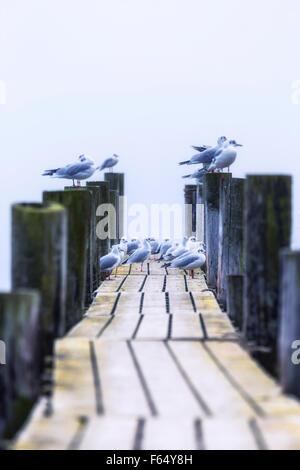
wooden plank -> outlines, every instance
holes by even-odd
[[[145,426],[144,437],[142,443],[142,450],[196,450],[198,449],[196,437],[195,420],[188,418],[181,417],[180,419],[176,418],[160,419],[147,419]]]
[[[136,418],[126,419],[113,416],[109,416],[107,417],[93,417],[88,426],[85,434],[79,447],[79,450],[129,450],[133,449],[135,433],[136,431]]]
[[[94,414],[97,408],[95,386],[94,378],[91,361],[91,349],[89,341],[81,338],[66,338],[56,341],[55,348],[55,360],[56,358],[54,373],[55,391],[52,402],[54,412],[63,415],[76,413],[77,416],[84,415]]]
[[[165,293],[161,292],[155,292],[155,296],[150,290],[150,292],[146,290],[144,293],[143,304],[142,312],[144,315],[165,314],[166,312],[166,302]]]
[[[139,364],[149,388],[158,412],[160,416],[174,416],[197,417],[205,415],[204,411],[190,389],[187,383],[173,360],[163,342],[141,342],[137,341],[132,344]],[[157,318],[153,316],[151,319]]]
[[[199,338],[199,339],[203,338],[203,332],[201,327],[200,320],[198,315],[192,315],[194,314],[187,315],[181,314],[183,315],[174,315],[172,319],[172,327],[171,331],[170,338],[174,339],[179,338],[189,338],[187,339],[195,338]]]
[[[242,417],[246,418],[256,416],[256,412],[227,379],[222,372],[211,359],[201,343],[196,341],[174,341],[169,343],[169,346],[172,351],[191,382],[205,403],[213,416],[228,418],[233,417],[237,418]]]
[[[136,336],[137,339],[148,339],[146,340],[153,339],[166,339],[168,334],[169,315],[165,314],[159,315],[145,315],[143,318]]]
[[[146,273],[141,273],[141,275],[131,275],[127,277],[120,290],[121,292],[126,291],[131,291],[138,292],[142,285],[144,280],[145,274]]]
[[[86,317],[74,327],[70,331],[67,336],[67,338],[76,338],[95,339],[98,335],[103,327],[105,326],[108,321],[110,317],[101,316],[103,317]]]
[[[139,319],[137,315],[116,315],[109,325],[103,332],[100,337],[101,339],[120,340],[126,340],[131,338],[137,325]]]
[[[65,450],[70,448],[72,441],[81,428],[81,421],[77,418],[67,417],[63,414],[56,414],[49,417],[44,414],[46,407],[46,399],[42,398],[37,403],[24,426],[17,435],[15,439],[15,443],[12,446],[12,450]]]
[[[103,281],[97,291],[97,292],[101,294],[106,292],[116,292],[118,289],[121,283],[125,278],[127,276],[120,275],[116,275],[118,276],[111,276],[111,279],[109,280]]]
[[[175,314],[195,314],[190,294],[182,289],[182,293],[179,290],[171,291],[169,293],[170,313]]]
[[[91,306],[88,310],[87,314],[90,316],[106,315],[110,315],[113,309],[118,293],[114,292],[109,292],[107,293],[102,293],[97,295],[94,300]]]
[[[206,450],[257,450],[258,448],[254,437],[249,426],[249,422],[246,420],[234,419],[236,420],[228,419],[224,420],[216,419],[208,419],[203,422],[203,437]]]
[[[149,408],[133,361],[127,343],[123,341],[117,342],[107,342],[99,341],[95,343],[96,354],[100,377],[103,396],[103,401],[106,414],[120,416],[150,416]]]
[[[258,425],[263,435],[264,440],[268,449],[271,450],[300,450],[300,417],[299,412],[298,414],[289,416],[289,417],[282,419],[278,419],[258,420]]]
[[[147,280],[144,286],[143,291],[148,292],[152,294],[153,298],[159,293],[162,292],[164,283],[164,275],[151,275],[147,277]]]
[[[211,352],[216,361],[224,368],[226,372],[242,390],[244,390],[249,396],[266,415],[280,416],[284,416],[296,414],[300,414],[300,406],[299,401],[283,395],[279,386],[256,362],[252,360],[246,351],[242,349],[239,345],[232,342],[210,342],[206,344],[207,350]]]
[[[235,331],[226,314],[219,313],[215,315],[203,313],[202,318],[204,323],[208,338],[227,339],[238,339],[238,336]]]

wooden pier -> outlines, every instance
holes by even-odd
[[[194,279],[177,270],[164,271],[156,261],[151,261],[143,274],[137,266],[119,268],[118,274],[100,285],[93,303],[82,320],[78,323],[62,338],[55,341],[53,392],[48,398],[40,398],[13,445],[13,449],[160,449],[199,449],[300,449],[300,405],[298,400],[283,395],[279,386],[249,355],[239,335],[219,306],[212,291],[208,289],[203,272],[198,273]]]

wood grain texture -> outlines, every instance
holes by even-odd
[[[177,270],[162,274],[157,261],[151,261],[145,289],[140,290],[144,275],[137,274],[135,265],[112,281],[103,282],[85,318],[70,331],[67,336],[56,342],[55,360],[54,391],[51,401],[52,415],[45,418],[45,406],[40,401],[14,444],[14,449],[109,449],[113,450],[154,449],[230,449],[299,448],[300,422],[300,407],[298,401],[282,394],[279,386],[255,363],[246,350],[241,347],[240,340],[226,314],[221,311],[212,292],[207,287],[203,273],[198,272],[194,280]],[[166,290],[162,291],[166,276]]]

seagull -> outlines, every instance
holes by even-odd
[[[185,265],[180,268],[187,270],[190,270],[192,278],[194,278],[194,270],[198,268],[200,268],[204,265],[206,261],[206,257],[204,253],[202,248],[199,248],[196,252],[190,255],[185,258]]]
[[[91,158],[84,155],[80,155],[77,160],[73,163],[69,164],[64,167],[53,169],[45,170],[42,175],[45,176],[50,176],[54,178],[72,179],[73,183],[73,186],[75,186],[74,182],[75,178],[77,181],[77,185],[80,186],[80,181],[88,178],[92,176],[97,169],[100,167],[96,167],[94,162]]]
[[[189,250],[192,250],[196,248],[196,237],[194,236],[190,236],[186,244],[186,248]]]
[[[204,253],[202,248],[198,248],[197,250],[190,250],[185,254],[175,259],[169,263],[167,263],[162,267],[169,268],[177,268],[189,270],[191,271],[192,278],[194,278],[194,269],[200,268],[204,265],[206,261],[206,257]]]
[[[231,164],[235,161],[237,154],[236,147],[242,147],[242,144],[238,144],[235,140],[229,140],[231,141],[225,143],[223,148],[220,148],[218,152],[216,154],[213,160],[208,169],[208,171],[215,171],[213,170],[218,169],[220,170],[227,167],[229,172]]]
[[[114,245],[111,250],[111,252],[104,256],[100,258],[100,271],[102,272],[109,273],[109,280],[111,271],[119,265],[121,257],[121,249],[116,245]]]
[[[207,168],[204,167],[204,168],[199,169],[196,171],[194,173],[182,176],[182,178],[193,178],[197,180],[199,182],[201,182],[203,178],[203,175],[207,173]]]
[[[170,238],[165,238],[161,244],[160,247],[159,253],[160,257],[157,261],[161,261],[166,253],[168,249],[172,247],[172,240],[171,242]]]
[[[186,246],[188,239],[186,236],[185,236],[182,241],[182,244],[177,247],[173,252],[172,254],[174,258],[176,258],[183,255],[184,254],[188,252],[188,248],[187,250]]]
[[[100,171],[101,171],[108,168],[109,169],[112,171],[113,167],[118,163],[119,156],[115,154],[113,154],[113,156],[108,158],[104,161],[100,167]]]
[[[203,165],[207,165],[211,163],[217,152],[220,148],[222,148],[227,139],[225,136],[220,136],[217,141],[217,145],[214,147],[209,147],[204,150],[201,152],[191,157],[190,160],[179,162],[179,165],[181,165],[188,164],[186,165],[197,164],[202,163]]]
[[[130,257],[122,264],[127,265],[129,265],[135,263],[141,263],[141,273],[143,270],[143,264],[149,257],[151,253],[151,248],[150,244],[146,238],[143,243],[143,246],[134,251]]]
[[[136,250],[141,247],[141,242],[136,238],[132,238],[130,242],[127,245],[127,253],[129,256]]]
[[[163,259],[169,261],[167,260],[172,260],[174,258],[173,253],[179,246],[179,242],[177,242],[173,244],[172,245],[167,251],[163,257]]]

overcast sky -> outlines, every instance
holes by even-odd
[[[234,176],[243,176],[248,172],[281,172],[294,174],[294,186],[299,186],[299,152],[300,94],[292,86],[300,87],[299,34],[300,0],[0,0],[0,80],[6,84],[6,104],[0,104],[1,198],[0,203],[1,243],[0,288],[7,288],[9,284],[9,206],[14,201],[39,200],[43,189],[63,188],[63,181],[40,177],[41,170],[69,163],[80,153],[88,153],[99,162],[114,152],[120,155],[119,171],[126,171],[126,190],[130,202],[148,203],[153,202],[182,203],[184,169],[176,164],[192,155],[190,144],[213,144],[218,136],[224,134],[244,144],[233,169]],[[295,214],[300,214],[300,205],[295,197]],[[294,241],[297,245],[298,228],[294,233]]]

